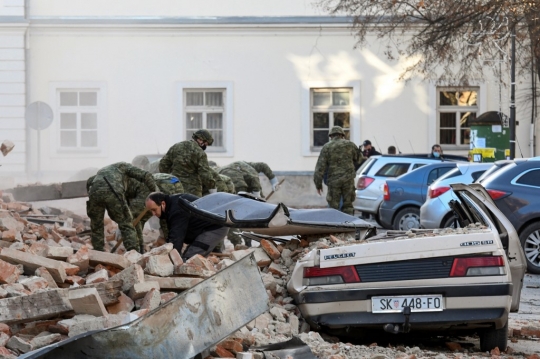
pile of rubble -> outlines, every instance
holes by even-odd
[[[249,349],[257,346],[283,342],[298,335],[319,358],[341,359],[352,358],[368,358],[377,359],[402,357],[412,359],[426,357],[447,358],[446,354],[440,354],[417,348],[384,348],[376,345],[360,346],[331,340],[311,331],[285,288],[297,260],[313,249],[344,245],[355,240],[353,236],[345,234],[322,237],[314,236],[281,244],[268,240],[262,240],[259,247],[251,248],[240,246],[223,254],[207,257],[195,256],[184,262],[171,244],[164,244],[157,239],[157,231],[145,231],[146,253],[142,255],[134,251],[125,252],[121,246],[117,254],[92,250],[85,218],[48,208],[37,210],[28,204],[17,202],[8,194],[3,193],[0,208],[0,358],[15,358],[20,355],[91,330],[108,328],[127,323],[145,314],[247,255],[253,253],[270,301],[270,309],[213,347],[204,355],[208,358],[262,358],[262,354]],[[112,248],[115,243],[115,223],[106,222],[107,247]],[[448,349],[448,358],[456,358],[454,350]],[[460,351],[459,357],[468,358],[467,352]]]

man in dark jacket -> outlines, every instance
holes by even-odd
[[[174,247],[181,255],[184,260],[186,260],[197,254],[207,256],[214,248],[219,243],[224,239],[228,231],[228,227],[221,226],[190,215],[179,206],[178,202],[180,198],[193,202],[200,197],[189,194],[181,194],[169,195],[159,192],[154,192],[149,195],[146,200],[146,207],[154,215],[161,219],[166,219],[168,230],[167,242],[173,243]],[[184,243],[188,245],[184,252],[182,252]]]
[[[363,153],[364,157],[368,158],[374,155],[381,155],[381,153],[377,151],[376,150],[372,145],[371,141],[369,140],[365,140],[362,145],[363,147]]]

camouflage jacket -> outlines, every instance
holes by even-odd
[[[208,164],[207,155],[194,140],[190,140],[177,143],[171,147],[165,155],[160,161],[159,166],[159,172],[164,173],[171,173],[184,183],[198,184],[211,189],[216,188],[216,184]]]
[[[275,176],[272,171],[271,169],[266,163],[262,162],[245,162],[255,169],[258,173],[262,173],[270,180],[271,180],[276,177]]]
[[[88,194],[90,195],[98,191],[111,191],[115,193],[119,196],[125,196],[130,186],[130,179],[134,179],[144,184],[150,192],[158,190],[158,188],[154,179],[150,173],[125,162],[119,162],[102,168],[98,171],[91,182],[87,181]]]
[[[214,168],[210,168],[212,174],[215,181],[217,192],[227,192],[227,186],[223,179]],[[209,188],[203,186],[203,192],[202,190],[203,195],[205,195],[209,194]]]
[[[238,161],[230,164],[226,166],[220,168],[218,172],[229,177],[232,181],[234,185],[236,191],[245,188],[248,192],[261,191],[261,187],[258,172],[251,166],[246,162],[242,161]]]
[[[227,176],[222,174],[219,174],[219,175],[227,187],[227,189],[225,192],[233,194],[236,193],[234,184],[230,177]]]
[[[314,182],[317,189],[322,189],[323,178],[327,173],[327,185],[330,186],[341,183],[342,181],[353,180],[355,176],[355,166],[359,161],[360,154],[358,148],[353,142],[339,138],[334,138],[324,145],[322,149],[316,165],[314,176]]]
[[[170,174],[161,173],[157,173],[152,175],[157,185],[158,190],[163,193],[169,195],[180,193],[183,193],[183,187],[180,181],[174,176]],[[146,199],[149,194],[155,191],[149,191],[143,183],[137,180],[133,179],[129,179],[128,185],[128,189],[125,196],[129,200],[135,198],[142,198]]]

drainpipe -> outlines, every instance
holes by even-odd
[[[29,64],[29,43],[30,35],[29,12],[30,8],[29,1],[31,0],[25,0],[24,5],[24,17],[27,22],[27,26],[25,34],[24,51],[25,57],[24,56],[25,72],[25,109],[30,103],[30,87]],[[26,159],[26,175],[28,180],[29,175],[31,171],[31,147],[30,143],[31,135],[31,131],[29,127],[25,125],[26,137],[26,145],[25,143],[26,151],[25,155]]]

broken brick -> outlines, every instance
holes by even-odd
[[[260,244],[263,249],[268,255],[271,258],[275,260],[276,259],[280,258],[281,254],[274,244],[274,243],[268,240],[264,239],[260,241]]]
[[[19,271],[17,267],[9,263],[2,260],[0,260],[0,284],[6,284],[13,283],[17,281],[19,277]]]
[[[168,255],[156,255],[150,257],[147,262],[145,269],[145,273],[152,275],[163,277],[167,277],[172,275],[174,271],[174,267]]]
[[[109,275],[107,269],[103,269],[88,275],[86,278],[86,284],[89,284],[103,282],[107,281],[109,279]]]

